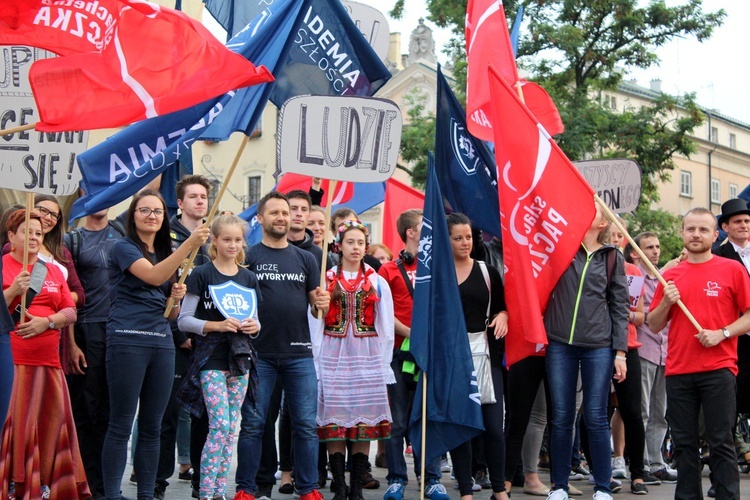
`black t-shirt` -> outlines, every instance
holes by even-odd
[[[299,358],[312,357],[310,335],[307,317],[308,293],[320,285],[320,270],[313,255],[292,245],[280,249],[267,247],[262,242],[250,247],[246,261],[249,269],[256,274],[264,301],[259,308],[259,318],[262,328],[257,338],[252,341],[260,357],[277,358]]]
[[[78,254],[74,263],[80,280],[86,295],[86,300],[83,306],[78,308],[78,315],[77,324],[107,322],[110,305],[110,286],[107,269],[109,257],[115,242],[123,237],[118,231],[108,224],[103,230],[93,231],[82,228],[78,229],[80,236],[80,243],[77,250]],[[71,236],[69,232],[65,237],[65,245],[72,251]]]
[[[468,332],[476,332],[483,331],[488,320],[487,316],[488,290],[484,277],[477,261],[475,261],[471,272],[465,281],[460,284],[459,288],[466,325]],[[492,299],[490,309],[490,318],[500,311],[506,310],[504,295],[504,289],[501,277],[497,269],[487,264],[492,292]],[[488,332],[488,336],[490,355],[493,366],[500,366],[503,350],[503,342],[494,338],[493,332]]]
[[[194,316],[200,320],[221,322],[226,318],[216,307],[210,293],[209,286],[223,284],[230,281],[246,288],[255,289],[258,302],[260,304],[261,294],[255,274],[247,269],[240,267],[237,274],[231,276],[223,274],[211,262],[194,268],[186,280],[187,292],[199,297],[199,302]],[[225,335],[225,341],[217,345],[208,361],[201,369],[205,370],[229,370],[228,362],[230,353],[229,338],[233,333],[226,333],[212,332],[205,334],[210,336]],[[203,336],[197,334],[194,338],[197,345],[205,341]]]

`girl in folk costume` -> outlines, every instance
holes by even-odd
[[[344,470],[345,464],[346,440],[352,441],[352,462],[350,500],[362,500],[362,478],[367,471],[370,441],[390,438],[392,420],[388,401],[386,384],[396,383],[390,366],[394,341],[393,304],[391,292],[386,281],[363,262],[369,241],[367,228],[359,220],[349,220],[339,226],[333,250],[339,254],[339,265],[328,272],[326,276],[331,297],[330,308],[324,322],[317,322],[318,328],[312,336],[314,354],[319,382],[317,422],[320,441],[326,442],[333,479],[334,500],[346,500],[347,494]]]
[[[248,385],[248,371],[252,374],[257,386],[257,374],[254,369],[255,354],[249,340],[259,332],[256,306],[253,317],[226,318],[215,302],[210,287],[231,282],[247,289],[254,289],[258,294],[258,283],[254,273],[239,265],[245,260],[244,248],[245,244],[244,234],[247,224],[235,215],[222,215],[211,224],[212,240],[208,251],[213,261],[195,268],[186,281],[187,289],[178,323],[180,330],[194,334],[195,350],[192,363],[176,396],[194,416],[200,418],[204,411],[208,411],[209,433],[201,455],[200,474],[200,498],[208,500],[225,498],[226,484],[232,457],[234,433]]]

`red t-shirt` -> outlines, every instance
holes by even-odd
[[[709,261],[697,264],[690,263],[686,261],[664,273],[665,280],[674,282],[679,291],[681,300],[703,329],[710,330],[721,329],[736,321],[739,315],[750,308],[750,279],[744,266],[735,261],[714,255]],[[675,304],[670,308],[669,315],[670,323],[665,373],[666,376],[702,372],[728,368],[736,375],[738,371],[737,366],[737,336],[724,340],[716,346],[709,348],[704,347],[695,336],[698,332],[679,307]],[[663,299],[663,286],[658,284],[650,309],[654,310]]]
[[[59,355],[60,337],[60,330],[48,330],[37,336],[25,339],[18,337],[13,331],[10,336],[14,364],[20,365],[61,367]],[[66,281],[57,266],[47,264],[47,273],[41,290],[27,307],[30,315],[40,317],[47,317],[58,312],[64,308],[75,306]],[[7,289],[22,269],[22,263],[13,258],[9,253],[3,256],[3,289]],[[8,306],[12,312],[21,301],[21,296],[17,296]],[[29,265],[28,272],[32,271],[33,265]]]
[[[378,272],[388,283],[392,293],[394,306],[394,315],[399,321],[408,327],[411,327],[413,304],[413,299],[405,282],[402,274],[395,261],[391,261],[382,265]],[[411,265],[403,264],[407,274],[413,286],[416,277],[417,263],[416,258]],[[394,349],[399,349],[404,340],[403,336],[396,334],[395,337]]]
[[[636,265],[625,262],[625,272],[628,282],[629,292],[630,312],[636,312],[638,302],[642,294],[643,284],[643,275]],[[638,340],[637,329],[635,325],[629,322],[628,325],[628,349],[637,349],[643,345]]]

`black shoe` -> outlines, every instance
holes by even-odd
[[[192,487],[191,497],[196,499],[200,498],[200,496],[199,487],[193,486]]]
[[[474,476],[475,483],[483,489],[491,489],[491,484],[488,478],[486,470],[478,470]]]
[[[154,500],[164,500],[166,495],[165,494],[165,489],[164,489],[157,487],[154,490],[154,494],[153,496]]]
[[[375,465],[378,468],[387,468],[385,453],[383,453],[376,456]]]
[[[278,492],[282,494],[286,494],[286,495],[295,493],[294,492],[294,487],[292,483],[285,483],[287,484],[283,484],[278,487]]]
[[[182,481],[191,481],[194,473],[192,468],[188,468],[188,469],[184,471],[180,471],[178,475],[178,479]]]
[[[132,471],[130,476],[129,483],[133,485],[137,485],[137,477],[135,471]]]
[[[653,475],[663,483],[672,484],[677,482],[677,474],[676,472],[665,467],[659,470],[653,472]]]
[[[649,471],[648,470],[644,470],[643,475],[644,484],[649,485],[661,485],[662,481]]]
[[[264,499],[265,500],[271,500],[272,494],[273,485],[267,484],[258,484],[257,489],[255,493],[255,498],[258,500]]]
[[[614,480],[610,482],[610,489],[612,493],[617,493],[621,491],[622,489],[621,482],[617,481],[618,480]]]
[[[707,497],[712,498],[716,498],[716,494],[715,487],[714,485],[711,485],[707,493]]]
[[[645,484],[643,483],[631,483],[631,493],[635,494],[636,495],[646,495],[648,494],[648,490]]]

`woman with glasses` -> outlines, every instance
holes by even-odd
[[[205,243],[210,229],[201,226],[173,253],[165,203],[157,190],[145,189],[134,196],[127,213],[126,236],[114,244],[109,261],[109,276],[111,287],[111,306],[107,327],[106,367],[110,393],[117,396],[110,398],[110,420],[102,455],[102,468],[106,499],[120,500],[120,488],[127,458],[127,446],[137,408],[139,427],[134,463],[137,477],[139,499],[153,499],[159,453],[160,425],[170,396],[174,374],[174,346],[168,320],[174,320],[179,312],[179,303],[186,291],[186,287],[175,283],[175,272],[191,251]],[[163,317],[168,297],[176,300],[168,318]]]

